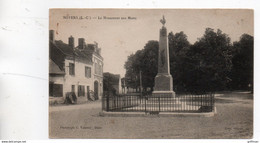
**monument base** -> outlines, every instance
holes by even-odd
[[[163,98],[164,97],[175,97],[175,92],[173,91],[153,91],[152,93],[152,97],[159,97]]]
[[[175,97],[175,92],[173,91],[173,87],[172,76],[170,74],[164,73],[158,73],[156,77],[155,78],[155,82],[154,91],[152,92],[152,96],[159,97]]]

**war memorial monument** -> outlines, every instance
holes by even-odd
[[[254,39],[253,34],[254,11],[249,9],[128,9],[57,9],[49,9],[49,22],[50,33],[49,50],[54,52],[50,53],[49,62],[49,138],[54,139],[133,139],[253,139],[254,128],[253,59]],[[69,98],[75,96],[58,96],[65,95],[76,95],[76,100]],[[65,98],[68,101],[72,99],[76,102],[64,102]],[[74,41],[71,35],[78,39]]]
[[[154,90],[152,94],[153,96],[168,97],[173,97],[175,96],[175,92],[173,90],[173,81],[172,77],[170,73],[169,58],[169,50],[168,43],[167,30],[165,26],[166,21],[164,15],[163,17],[160,21],[163,25],[161,29],[160,30],[160,34],[158,56],[158,72],[155,78],[155,81]]]

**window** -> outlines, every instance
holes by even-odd
[[[103,71],[102,73],[102,64],[100,62],[99,67],[99,75],[102,75]]]
[[[91,68],[90,67],[86,67],[85,65],[85,77],[90,78],[91,78]]]
[[[95,74],[98,74],[98,65],[99,64],[95,63]]]
[[[95,74],[100,75],[102,75],[102,65],[99,61],[98,64],[96,61],[95,66]]]
[[[91,87],[87,86],[87,97],[90,98],[90,88]]]
[[[49,93],[50,91],[50,96],[57,97],[62,97],[63,95],[63,85],[61,84],[56,84],[52,83],[48,86],[50,86]]]
[[[71,75],[75,75],[75,64],[73,63],[69,63],[69,74]]]
[[[78,85],[78,97],[81,96],[85,96],[85,86],[81,85]]]
[[[71,92],[74,92],[75,94],[75,85],[72,85],[71,88]]]

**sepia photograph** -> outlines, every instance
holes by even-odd
[[[49,77],[48,81],[49,89],[49,138],[54,139],[253,139],[254,89],[254,9],[100,9],[83,9],[49,8]]]

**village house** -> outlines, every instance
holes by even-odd
[[[103,93],[103,58],[101,55],[101,48],[99,48],[97,43],[93,44],[86,44],[85,39],[80,37],[78,40],[78,46],[75,46],[74,37],[70,36],[68,39],[68,44],[67,44],[60,40],[55,40],[55,34],[54,30],[50,30],[49,55],[49,97],[61,97],[65,98],[67,93],[74,92],[77,97],[85,97],[90,100],[93,94],[95,99],[100,99]]]

